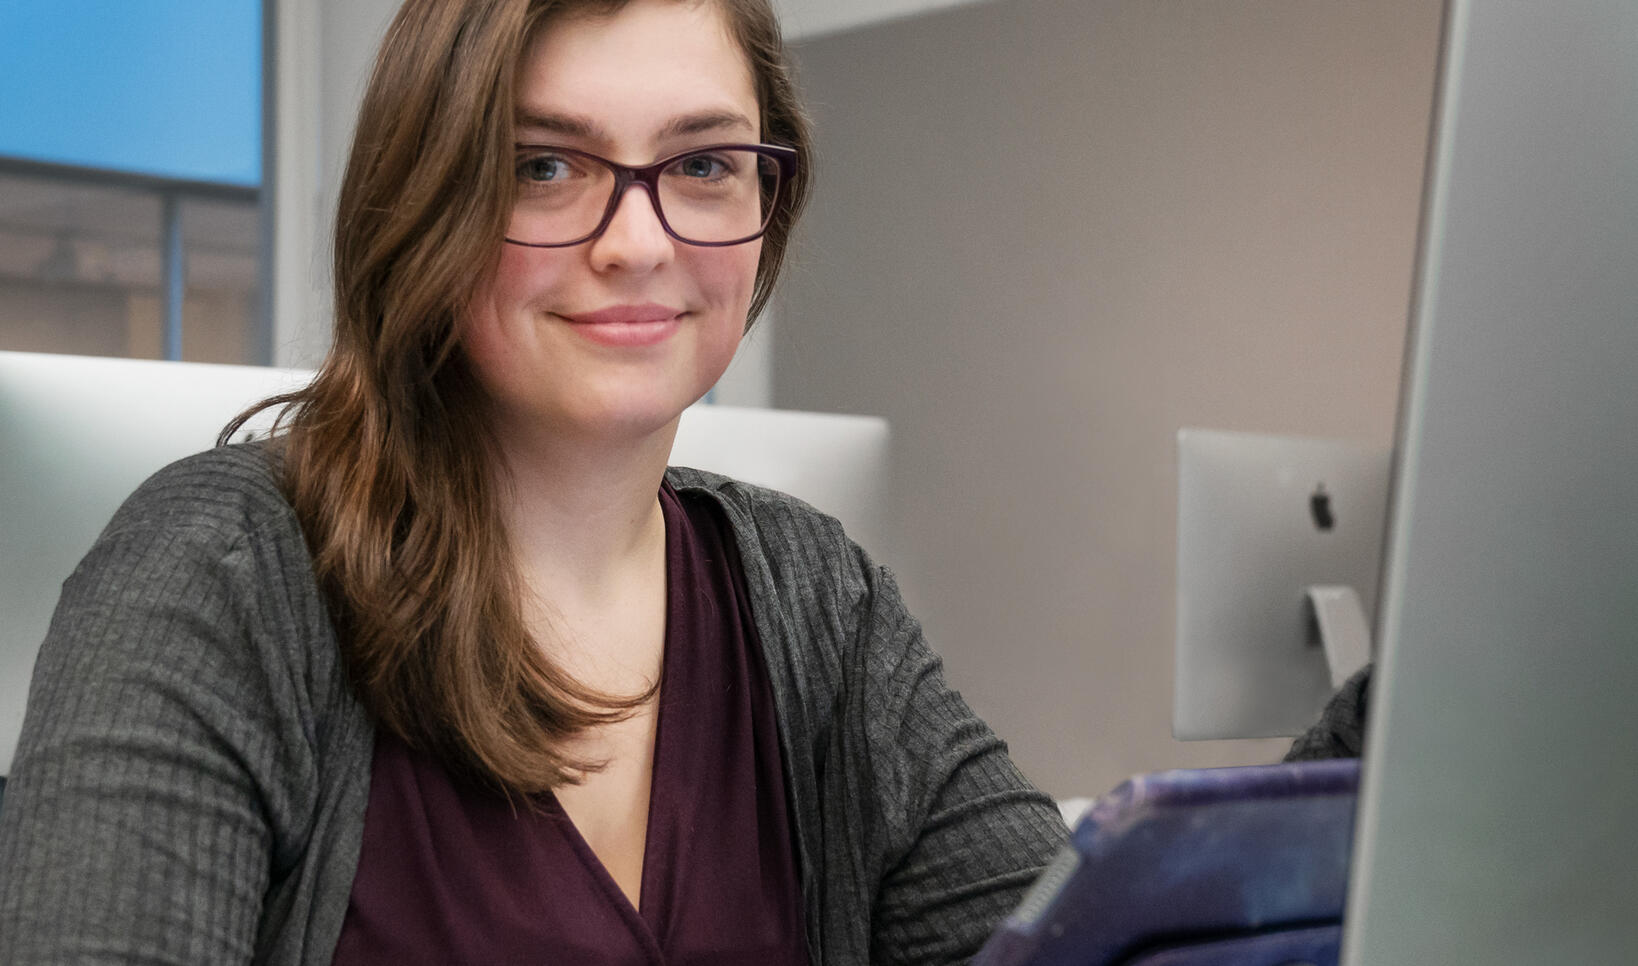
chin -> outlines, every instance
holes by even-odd
[[[703,397],[709,387],[696,391],[686,389],[671,393],[635,394],[625,393],[595,401],[588,400],[589,405],[578,408],[571,418],[583,434],[634,442],[663,431],[670,431],[683,410]]]

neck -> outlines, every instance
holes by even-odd
[[[502,519],[526,585],[548,601],[571,605],[606,598],[634,571],[664,551],[664,524],[657,496],[676,429],[676,421],[643,438],[613,442],[548,438],[546,434],[502,434],[498,495]]]

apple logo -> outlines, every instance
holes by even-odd
[[[1309,504],[1311,513],[1315,525],[1320,531],[1329,532],[1335,527],[1335,520],[1331,505],[1330,496],[1326,493],[1323,483],[1319,483],[1310,498]]]

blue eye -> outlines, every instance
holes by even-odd
[[[686,177],[704,179],[719,177],[729,173],[730,166],[719,156],[700,154],[686,157],[680,160],[673,166],[673,170]]]
[[[561,182],[572,176],[573,170],[568,159],[561,155],[547,154],[532,154],[521,157],[517,163],[517,176],[520,181],[540,184]]]

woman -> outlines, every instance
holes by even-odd
[[[806,189],[806,135],[766,0],[409,0],[391,27],[365,98],[337,214],[335,345],[313,385],[292,397],[285,430],[269,445],[222,447],[162,470],[125,505],[68,584],[41,657],[0,828],[0,962],[381,962],[946,962],[970,956],[1063,840],[1054,806],[1022,779],[995,738],[947,685],[890,579],[825,517],[782,495],[665,464],[680,413],[716,381],[770,290]]]

